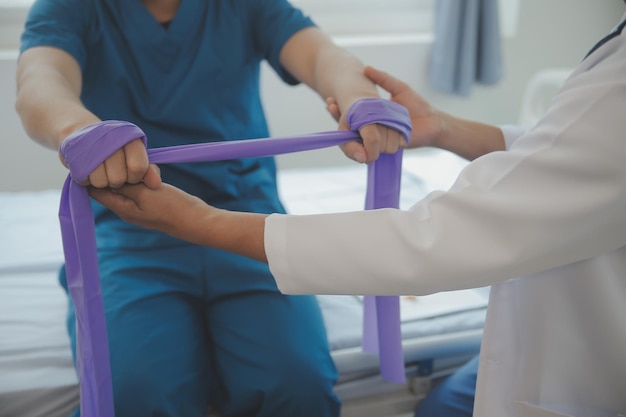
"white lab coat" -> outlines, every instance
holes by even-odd
[[[479,417],[626,416],[626,33],[611,40],[585,59],[568,79],[539,124],[525,135],[514,129],[504,129],[508,150],[483,156],[468,165],[448,192],[434,192],[407,211],[386,209],[363,212],[306,216],[270,215],[266,221],[265,244],[270,266],[280,289],[283,293],[399,295],[420,294],[493,285],[482,346],[474,415]]]

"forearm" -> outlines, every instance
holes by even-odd
[[[235,212],[213,208],[204,204],[201,208],[202,212],[195,218],[187,217],[176,224],[167,232],[172,235],[199,245],[211,247],[241,255],[267,263],[264,245],[265,214]]]
[[[229,211],[208,205],[199,198],[168,184],[163,183],[157,187],[149,188],[144,184],[126,185],[116,189],[89,187],[89,194],[97,201],[112,210],[127,222],[146,228],[160,231],[185,241],[246,256],[267,263],[264,246],[265,214]]]
[[[281,53],[281,62],[296,78],[310,87],[324,99],[331,97],[335,98],[341,110],[345,112],[353,102],[362,97],[379,97],[375,84],[364,75],[364,65],[354,56],[347,51],[339,47],[326,35],[317,28],[307,28],[297,33],[286,43]]]
[[[446,113],[440,113],[440,131],[432,146],[452,152],[468,160],[473,160],[488,153],[501,150],[505,150],[505,141],[501,129],[492,125],[463,119],[452,116]]]
[[[312,88],[323,98],[334,97],[340,109],[344,112],[358,99],[366,97],[379,97],[375,84],[365,77],[363,71],[364,66],[358,59],[346,51],[333,45],[334,46],[327,45],[320,50],[316,61]]]
[[[52,48],[34,48],[35,50],[26,50],[20,58],[17,74],[17,89],[16,110],[28,135],[41,144],[52,149],[57,150],[62,140],[78,128],[99,121],[97,117],[86,109],[80,100],[81,79],[80,70],[71,57],[63,52]]]

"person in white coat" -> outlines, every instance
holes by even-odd
[[[369,67],[365,74],[391,93],[391,99],[409,108],[414,128],[409,147],[435,146],[471,159],[449,191],[432,193],[408,210],[386,209],[322,215],[294,215],[239,213],[217,209],[165,183],[155,191],[141,185],[128,185],[116,190],[90,190],[92,196],[130,222],[160,230],[183,239],[267,261],[281,291],[288,294],[362,294],[381,295],[424,294],[492,285],[480,358],[474,413],[478,417],[626,416],[626,214],[626,34],[622,34],[623,22],[609,39],[603,40],[571,74],[538,124],[528,132],[512,127],[497,127],[460,119],[432,107],[404,83]]]

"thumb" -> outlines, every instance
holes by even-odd
[[[366,66],[364,70],[365,75],[373,82],[391,94],[392,96],[400,93],[408,88],[405,83],[383,71],[374,68],[370,66]]]
[[[123,195],[109,188],[97,188],[89,185],[88,190],[88,194],[95,200],[101,204],[115,211],[119,209],[122,205],[126,203],[127,198]]]
[[[146,172],[142,181],[148,188],[153,189],[157,189],[161,185],[162,181],[160,174],[160,168],[155,164],[150,164]]]

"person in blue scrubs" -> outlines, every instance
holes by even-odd
[[[287,84],[305,83],[323,98],[335,97],[344,113],[357,99],[378,96],[375,85],[363,75],[361,62],[337,46],[315,26],[314,22],[285,0],[35,0],[24,29],[18,67],[16,107],[29,136],[55,151],[66,137],[80,128],[109,119],[133,122],[146,133],[149,148],[213,141],[240,140],[270,136],[260,97],[259,74],[261,61],[266,61]],[[187,243],[164,234],[127,224],[109,210],[94,202],[101,285],[106,315],[116,416],[202,417],[211,406],[226,416],[339,416],[340,402],[332,390],[337,374],[330,353],[321,314],[314,296],[287,296],[280,294],[266,264],[243,257]],[[112,155],[89,175],[87,184],[101,188],[141,182],[156,188],[163,180],[224,209],[261,213],[284,212],[277,190],[274,158],[253,158],[194,164],[170,164],[159,169],[149,164],[145,147],[138,139]],[[393,152],[404,143],[399,133],[374,124],[361,128],[362,141],[342,145],[346,155],[362,163],[374,161],[380,152]],[[74,352],[76,343],[74,310],[70,299],[68,326]],[[66,288],[64,270],[59,279]],[[338,128],[348,128],[343,119]]]

